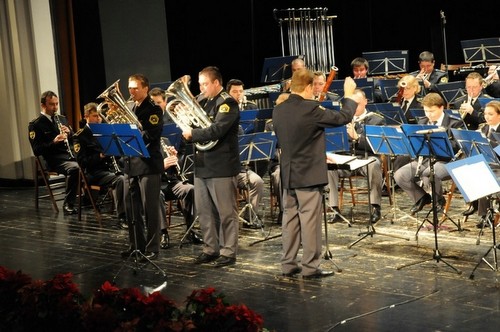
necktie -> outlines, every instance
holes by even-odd
[[[52,115],[51,118],[52,124],[56,127],[57,127],[55,121],[55,115]]]
[[[406,111],[408,106],[408,101],[406,100],[404,100],[402,108],[403,111]]]

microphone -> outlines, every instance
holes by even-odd
[[[446,132],[446,128],[444,127],[440,127],[436,128],[430,129],[419,130],[414,133],[416,134],[430,134],[442,132]]]

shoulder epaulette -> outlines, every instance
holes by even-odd
[[[81,128],[73,135],[77,136],[81,134],[83,132],[84,128]]]

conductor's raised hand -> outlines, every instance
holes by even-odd
[[[356,84],[354,80],[350,77],[346,77],[344,83],[344,97],[347,98],[351,97],[354,93],[354,91],[356,88]]]

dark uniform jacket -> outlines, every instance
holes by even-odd
[[[448,81],[447,73],[444,71],[436,69],[434,69],[431,73],[427,79],[431,84],[429,88],[422,88],[421,96],[422,95],[424,95],[430,92],[435,92],[440,93],[439,88],[436,86],[440,83],[447,83]],[[416,77],[420,72],[420,69],[419,71],[414,71],[409,74]]]
[[[98,141],[94,136],[89,126],[86,125],[74,135],[73,140],[74,151],[76,152],[76,157],[79,164],[89,176],[96,174],[99,172],[104,171],[109,172],[111,169],[111,162],[110,157],[102,158],[100,156],[103,151],[101,146]]]
[[[486,124],[480,130],[483,135],[489,140],[490,144],[493,148],[495,148],[499,145],[499,141],[497,141],[495,137],[489,133],[490,127],[490,126]],[[492,132],[500,134],[500,125]]]
[[[130,176],[135,176],[151,174],[159,174],[163,172],[163,157],[160,142],[163,125],[163,112],[160,106],[154,104],[153,100],[148,96],[139,106],[134,109],[136,115],[142,126],[142,137],[149,153],[150,157],[132,157],[129,159],[126,155],[124,159],[125,166],[123,171]]]
[[[322,186],[328,183],[327,175],[326,146],[324,128],[345,125],[351,121],[358,103],[350,99],[344,99],[342,109],[338,111],[327,109],[319,105],[318,101],[307,100],[296,94],[291,94],[288,99],[274,108],[273,113],[273,125],[281,150],[280,161],[282,184],[284,189],[290,189]]]
[[[479,98],[490,97],[482,93],[480,93],[475,99],[473,105],[472,103],[473,110],[472,114],[467,114],[463,119],[469,130],[474,130],[478,129],[479,124],[485,122],[484,114],[484,110],[482,108]],[[462,103],[468,101],[468,95],[466,94],[455,99],[450,107],[452,109],[459,109]]]
[[[54,169],[62,162],[70,160],[73,160],[68,152],[67,144],[61,143],[54,143],[53,141],[56,136],[60,133],[58,128],[51,121],[48,117],[42,114],[39,117],[31,121],[28,126],[29,136],[29,140],[34,154],[38,156],[42,155],[46,161],[49,169]],[[58,115],[61,124],[68,126],[66,116]],[[70,134],[69,141],[71,145],[71,136]]]
[[[195,154],[195,176],[201,178],[206,178],[229,177],[237,175],[240,171],[240,164],[238,138],[239,123],[240,113],[237,101],[227,93],[221,90],[220,94],[210,100],[201,96],[198,102],[212,121],[211,125],[205,128],[194,128],[192,131],[192,143],[201,143],[211,141],[218,141],[214,147],[208,150],[204,151],[196,149]]]

